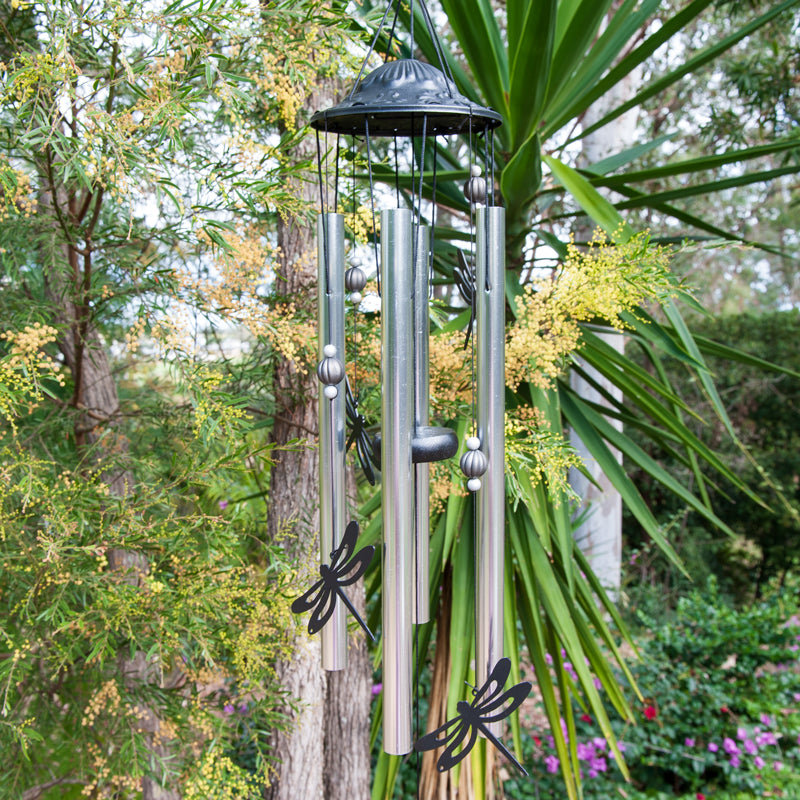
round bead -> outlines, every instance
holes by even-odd
[[[475,164],[473,164],[470,168],[470,173],[472,177],[476,177],[480,176],[482,171],[479,165]]]
[[[331,385],[339,383],[344,378],[344,368],[342,364],[338,359],[330,357],[325,357],[319,364],[317,370],[317,374],[320,381],[326,385]]]
[[[467,478],[476,478],[485,473],[488,467],[488,461],[484,453],[479,450],[469,450],[462,455],[460,462],[460,467],[462,471]]]
[[[486,180],[478,176],[473,176],[465,183],[463,188],[464,194],[468,201],[473,204],[485,203],[486,199],[487,187]]]
[[[466,440],[466,445],[467,449],[472,451],[480,449],[480,439],[474,436],[470,437]]]
[[[363,269],[357,266],[353,266],[345,272],[345,289],[349,292],[359,292],[363,290],[367,282],[367,276]]]
[[[479,478],[471,478],[467,483],[467,487],[469,491],[474,492],[478,491],[481,487],[481,482]]]
[[[350,296],[350,302],[356,305],[360,304],[362,301],[362,294],[359,292],[353,292]]]
[[[336,348],[333,344],[328,344],[323,347],[323,355],[327,358],[332,358],[336,356],[337,352]]]
[[[356,267],[361,267],[362,263],[361,259],[358,255],[354,255],[350,260],[350,262],[351,266]]]
[[[338,390],[336,386],[331,385],[327,385],[323,390],[325,397],[331,400],[335,399],[338,394]]]

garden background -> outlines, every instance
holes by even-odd
[[[0,0],[0,301],[3,321],[0,362],[0,798],[329,798],[434,797],[735,797],[800,795],[800,681],[797,652],[798,396],[796,227],[799,3],[629,0],[447,0],[431,5],[462,92],[501,111],[497,180],[508,214],[508,481],[507,648],[515,678],[532,677],[537,694],[507,735],[533,777],[519,780],[482,745],[454,774],[438,775],[433,762],[379,756],[380,680],[374,652],[354,630],[348,671],[326,675],[318,669],[318,647],[288,608],[316,564],[316,495],[314,147],[304,128],[308,117],[348,89],[384,7],[379,3],[182,0],[165,3]],[[471,504],[458,476],[445,469],[436,473],[431,594],[435,620],[419,630],[420,715],[430,729],[449,716],[471,678]],[[425,196],[437,203],[445,233],[438,244],[431,333],[433,413],[462,433],[469,413],[470,375],[462,350],[466,313],[452,285],[457,246],[465,246],[467,142],[424,153]],[[566,477],[580,465],[568,432],[577,434],[625,508],[622,585],[613,604],[574,539],[577,505]],[[360,409],[376,420],[377,313],[352,317],[360,354]],[[350,491],[366,544],[379,538],[378,494],[353,468]],[[364,185],[346,219],[358,247],[373,235]],[[373,570],[357,600],[377,629],[380,579]],[[570,371],[603,378],[602,402],[590,402],[570,383]],[[624,353],[606,343],[607,326],[625,331]],[[432,47],[417,24],[419,52],[433,62]],[[426,178],[437,159],[438,186]]]

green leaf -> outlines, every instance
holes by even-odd
[[[529,138],[538,122],[547,92],[554,41],[557,10],[557,0],[507,0],[509,45],[510,77],[509,116],[508,123],[511,130],[512,150],[516,149]]]
[[[633,235],[633,230],[624,221],[619,213],[610,202],[603,198],[592,185],[575,170],[553,156],[544,155],[543,159],[555,177],[573,196],[581,207],[595,223],[599,225],[613,241],[624,242]]]

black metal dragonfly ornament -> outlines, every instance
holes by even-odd
[[[474,271],[463,251],[458,249],[457,253],[458,263],[454,270],[454,274],[455,284],[460,295],[464,301],[470,308],[471,312],[465,335],[464,349],[466,349],[472,335],[476,315],[475,296],[475,288]]]
[[[331,565],[321,564],[319,570],[321,577],[311,588],[292,603],[291,610],[297,614],[312,611],[308,626],[309,634],[313,635],[322,629],[333,615],[337,599],[341,599],[360,625],[374,642],[375,638],[341,587],[353,585],[366,571],[375,551],[375,546],[366,546],[353,555],[359,532],[359,524],[352,520],[347,526],[340,545],[331,552]]]
[[[345,377],[346,395],[346,410],[347,426],[350,432],[346,444],[345,450],[348,451],[355,442],[360,465],[368,482],[375,486],[375,475],[373,466],[376,460],[370,435],[367,430],[367,420],[358,410],[358,400],[354,397],[350,385],[349,380]]]
[[[504,685],[510,673],[511,661],[504,657],[498,661],[484,685],[479,689],[473,689],[473,702],[459,701],[457,705],[458,715],[440,727],[422,737],[413,744],[417,753],[444,747],[444,751],[437,761],[437,770],[442,772],[450,769],[466,757],[476,742],[479,732],[491,741],[524,775],[529,774],[487,726],[510,716],[521,704],[529,694],[532,687],[530,682],[521,682],[504,691]]]

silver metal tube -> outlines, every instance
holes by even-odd
[[[381,449],[383,541],[383,748],[388,754],[402,755],[412,750],[412,561],[414,526],[413,503],[412,442],[414,424],[413,365],[413,259],[412,214],[408,209],[388,209],[381,212],[382,295],[382,410]]]
[[[430,227],[421,224],[415,234],[416,252],[414,283],[414,403],[415,427],[428,426],[430,422],[429,405],[429,271]],[[414,541],[414,599],[412,607],[412,623],[419,624],[428,622],[430,618],[429,603],[429,505],[430,463],[419,463],[414,465],[415,518]]]
[[[345,528],[345,394],[344,383],[339,383],[337,396],[331,400],[324,396],[322,383],[319,389],[319,429],[320,555],[321,563],[330,564],[332,551],[340,544]],[[330,344],[336,348],[336,358],[345,363],[344,238],[344,216],[335,212],[318,215],[318,288],[319,358],[323,359],[323,348]],[[346,609],[343,603],[337,602],[333,616],[320,631],[323,669],[332,671],[345,669],[347,660],[347,630]]]
[[[488,460],[488,467],[477,495],[476,570],[476,682],[481,687],[504,653],[503,640],[504,608],[505,468],[504,425],[505,407],[504,353],[505,333],[505,215],[502,207],[477,208],[476,221],[476,275],[477,425],[481,448]],[[502,721],[491,725],[490,730],[498,736],[502,730]]]

